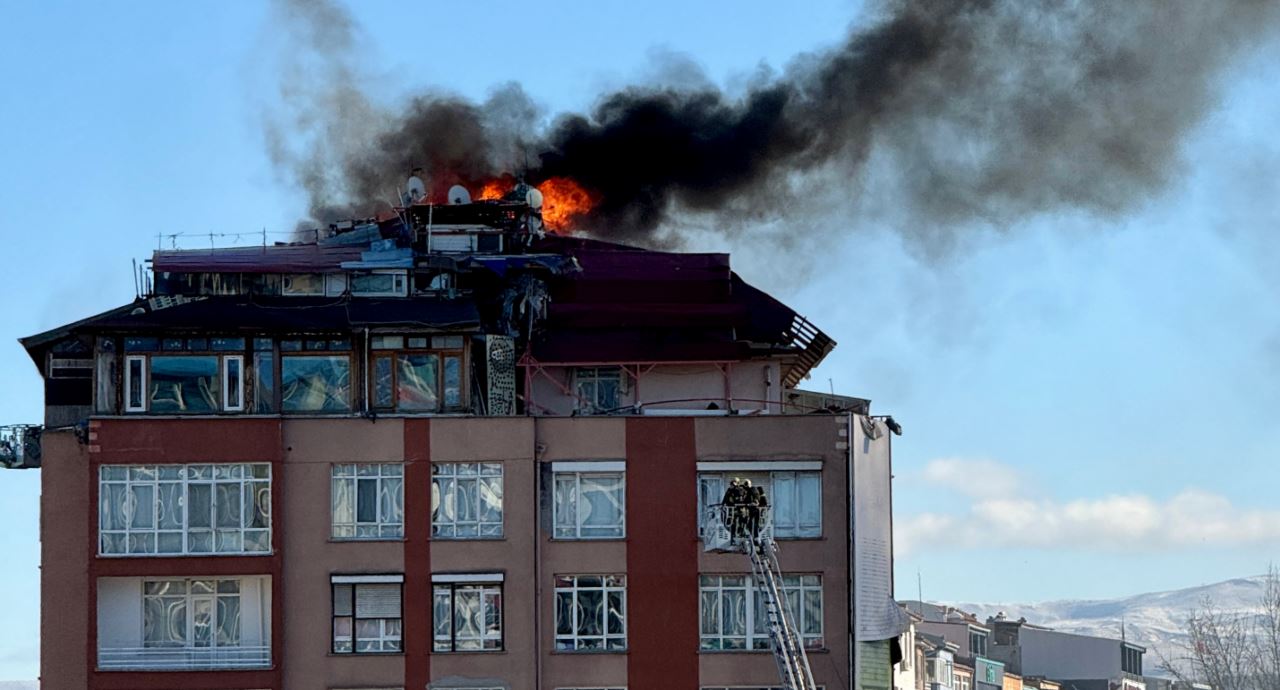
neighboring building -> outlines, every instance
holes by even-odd
[[[908,621],[908,627],[899,637],[897,642],[902,658],[894,665],[893,686],[895,690],[922,690],[926,689],[924,674],[925,644],[918,637],[915,625],[921,619],[909,611],[905,611]]]
[[[974,669],[972,665],[964,663],[963,661],[957,660],[954,667],[954,679],[953,686],[954,690],[971,690],[975,687],[974,682]]]
[[[1067,633],[1029,624],[1024,620],[1013,621],[997,617],[986,621],[992,632],[991,656],[1004,662],[1010,671],[1026,675],[1047,677],[1060,682],[1062,690],[1147,690],[1143,677],[1143,658],[1145,648],[1125,641]]]
[[[1003,690],[1024,690],[1024,685],[1022,677],[1017,674],[1010,672],[1006,667],[1003,678]]]
[[[955,656],[956,646],[940,637],[921,632],[918,636],[924,649],[925,663],[925,682],[921,687],[925,690],[951,690],[956,687],[956,667]]]
[[[779,684],[745,556],[702,552],[698,525],[733,476],[767,487],[787,590],[815,673],[824,688],[891,688],[889,648],[900,627],[852,620],[851,579],[880,598],[856,608],[876,611],[891,590],[887,424],[867,416],[865,400],[799,415],[797,385],[835,344],[802,317],[731,272],[728,255],[664,253],[537,232],[537,208],[506,200],[458,206],[411,206],[396,217],[336,229],[318,243],[155,253],[155,290],[125,306],[21,341],[45,378],[46,423],[37,457],[42,457],[42,689],[62,689],[579,688],[763,688]],[[861,546],[851,547],[850,525],[857,519]]]
[[[1023,686],[1024,690],[1060,690],[1061,684],[1055,681],[1041,677],[1035,676],[1026,676],[1023,680]]]

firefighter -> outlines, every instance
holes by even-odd
[[[739,478],[733,477],[724,493],[721,503],[721,517],[732,538],[737,536],[739,531],[737,507],[742,503],[746,495]]]
[[[751,528],[752,515],[755,511],[751,504],[751,502],[755,494],[749,479],[744,479],[740,488],[740,497],[736,508],[737,520],[740,532],[740,536],[748,536],[752,533]]]
[[[753,540],[758,540],[761,526],[762,518],[769,506],[768,500],[763,487],[754,487],[749,490],[748,504],[750,513],[749,524],[750,531]]]

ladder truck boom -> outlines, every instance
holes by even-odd
[[[783,577],[778,557],[779,549],[773,538],[769,510],[765,501],[759,505],[720,504],[710,507],[706,516],[704,532],[704,550],[709,552],[742,553],[748,556],[754,585],[760,594],[772,650],[784,690],[817,690],[803,641],[783,588]]]

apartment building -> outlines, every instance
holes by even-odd
[[[892,420],[870,417],[867,400],[824,395],[822,408],[807,408],[797,385],[835,344],[820,330],[731,271],[728,255],[657,252],[541,232],[536,201],[518,193],[502,200],[447,206],[409,205],[383,218],[331,227],[303,244],[155,252],[145,293],[122,307],[22,340],[45,379],[45,423],[37,453],[42,469],[42,688],[59,689],[626,688],[633,690],[769,688],[780,684],[745,555],[703,552],[699,528],[732,476],[766,487],[789,601],[817,678],[825,688],[889,688],[888,642],[899,634],[892,616],[888,457]]]

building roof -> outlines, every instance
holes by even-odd
[[[328,246],[311,243],[249,247],[237,247],[191,250],[163,250],[153,253],[152,268],[158,272],[190,273],[205,272],[248,273],[306,273],[339,271],[343,262],[358,261],[369,246]]]

